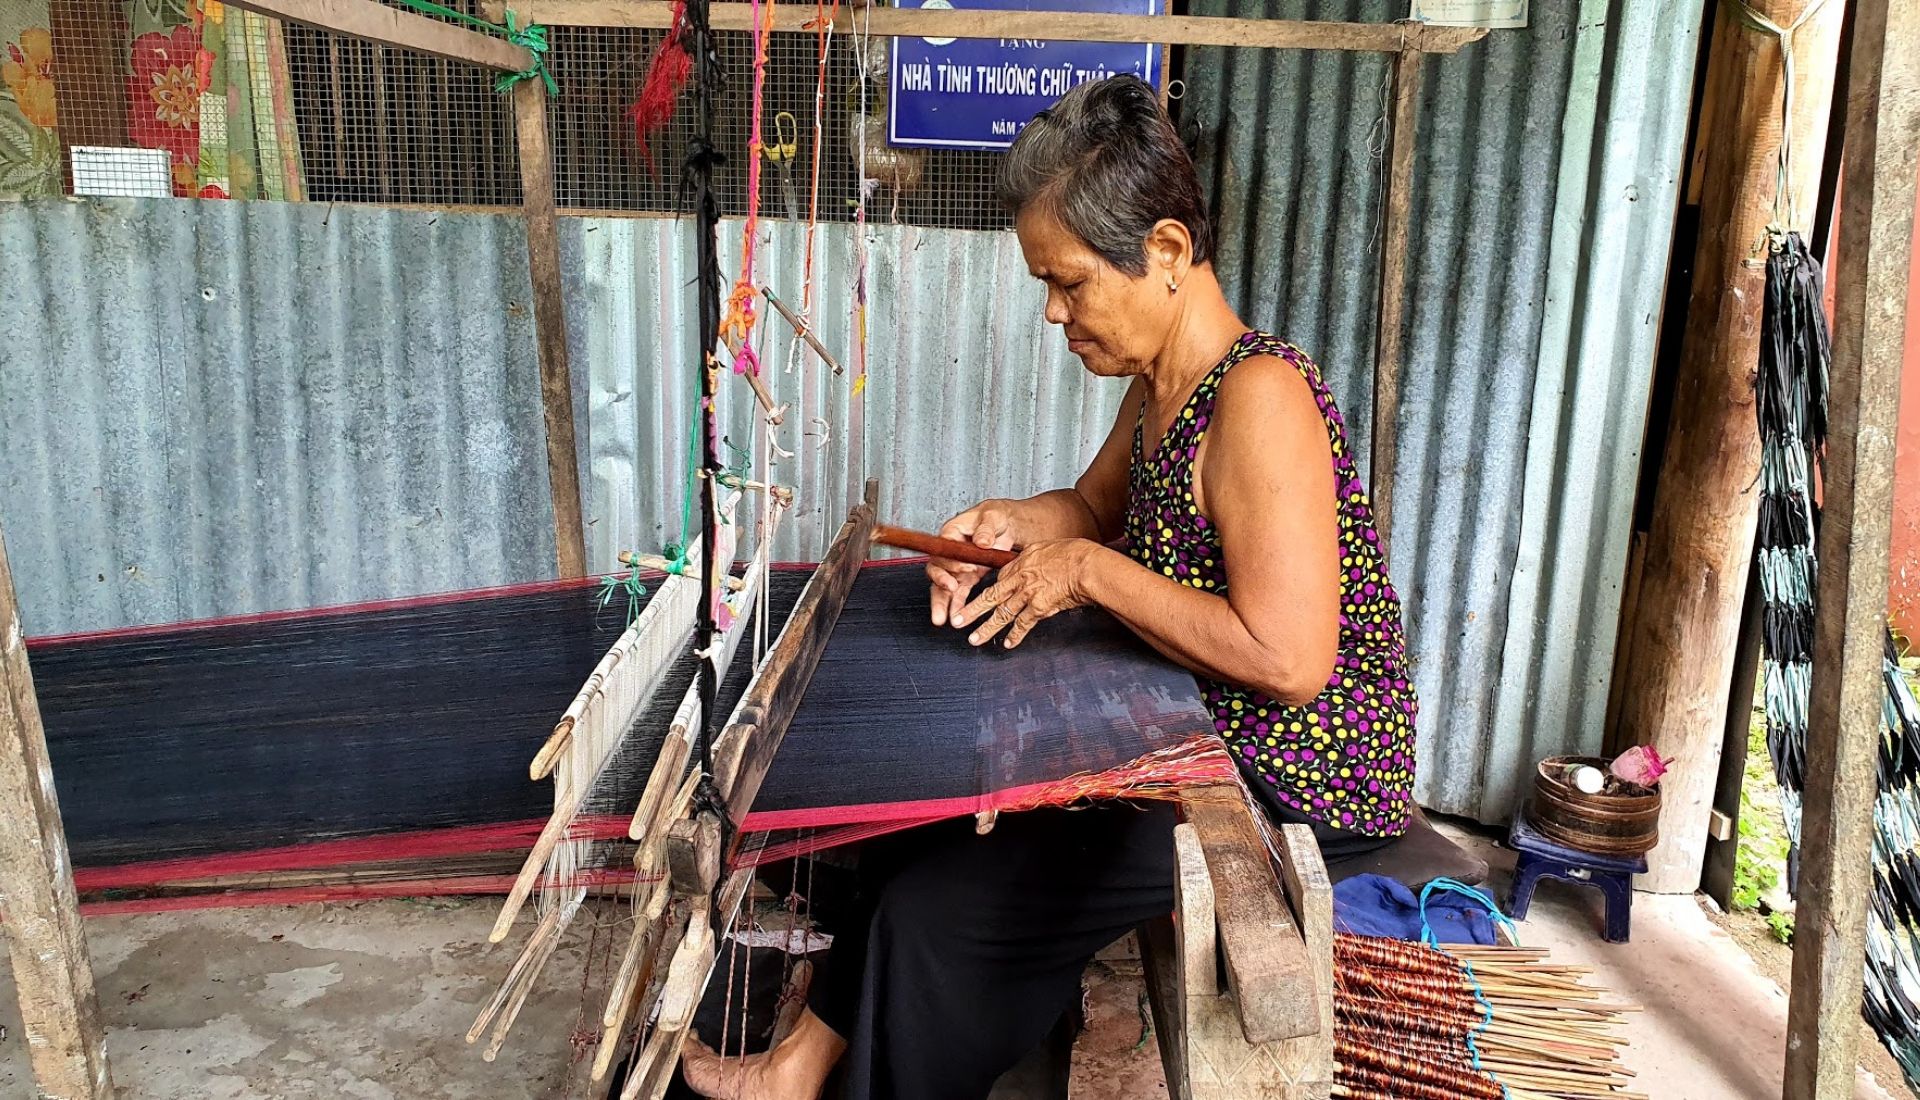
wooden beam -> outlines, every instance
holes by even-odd
[[[1705,851],[1701,889],[1725,910],[1730,910],[1739,845],[1740,804],[1754,716],[1754,691],[1759,669],[1763,612],[1759,569],[1752,569],[1741,620],[1708,833],[1710,841]]]
[[[229,0],[230,6],[319,29],[377,43],[506,72],[524,72],[533,65],[532,53],[501,38],[383,5],[371,0]]]
[[[45,737],[25,648],[24,634],[4,544],[0,539],[0,922],[10,954],[27,1047],[39,1096],[56,1100],[107,1100],[113,1095],[104,1043],[104,1034]]]
[[[539,80],[523,80],[514,86],[513,97],[535,323],[558,573],[563,579],[584,576],[587,567],[573,400],[553,187],[553,163],[546,124],[547,92]]]
[[[1313,997],[1304,993],[1315,988],[1314,970],[1298,925],[1289,910],[1267,849],[1239,787],[1207,787],[1183,802],[1188,821],[1194,826],[1212,878],[1221,947],[1229,988],[1238,1007],[1245,1041],[1260,1044],[1314,1035],[1320,1028],[1320,1013]]]
[[[1369,466],[1372,511],[1382,557],[1389,555],[1392,509],[1397,462],[1400,378],[1404,359],[1405,294],[1410,236],[1411,204],[1423,55],[1409,50],[1398,55],[1395,64],[1395,103],[1391,123],[1389,165],[1384,194],[1385,218],[1379,290]]]
[[[1840,238],[1835,276],[1829,443],[1822,478],[1824,509],[1820,535],[1800,876],[1783,1090],[1785,1100],[1837,1100],[1854,1095],[1865,933],[1871,887],[1871,850],[1878,750],[1884,693],[1883,668],[1895,447],[1920,144],[1920,0],[1859,0],[1854,13],[1845,136]]]
[[[1707,147],[1698,246],[1668,433],[1656,489],[1621,691],[1619,744],[1654,744],[1673,764],[1663,779],[1659,840],[1636,887],[1655,892],[1692,893],[1700,884],[1741,610],[1753,553],[1759,497],[1760,440],[1753,408],[1769,226],[1776,221],[1779,169],[1784,77],[1779,40],[1740,21],[1731,5],[1721,5],[1709,65],[1714,130],[1700,137]],[[1817,187],[1819,139],[1801,140],[1811,120],[1827,118],[1841,4],[1828,4],[1795,35],[1794,150],[1787,188],[1793,194],[1809,194]],[[1750,0],[1756,13],[1781,25],[1792,24],[1805,8],[1804,0]]]
[[[1320,1045],[1315,1063],[1332,1067],[1335,1029],[1335,1000],[1333,887],[1311,827],[1303,824],[1281,825],[1281,840],[1285,853],[1279,868],[1286,897],[1301,928],[1302,938],[1314,977],[1313,995],[1321,1026],[1315,1038]]]
[[[795,606],[759,673],[749,686],[726,729],[717,740],[713,750],[714,778],[734,823],[744,820],[808,685],[870,547],[877,503],[878,482],[869,480],[863,502],[855,506]]]
[[[873,7],[848,16],[840,32],[869,31],[874,35],[987,39],[1017,38],[1053,41],[1082,41],[1384,52],[1452,53],[1486,36],[1486,28],[1439,27],[1408,23],[1354,23],[1191,16],[1141,16],[1081,12]],[[518,15],[543,25],[663,29],[671,25],[673,5],[669,0],[527,0],[511,5]],[[747,3],[717,2],[711,5],[711,26],[718,31],[751,31],[753,10]],[[796,18],[775,24],[773,31],[814,33]],[[497,22],[504,5],[497,0],[482,7]]]

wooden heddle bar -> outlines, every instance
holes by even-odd
[[[1451,54],[1488,34],[1486,28],[1441,27],[1418,23],[1359,23],[1196,16],[1153,16],[1079,12],[873,7],[846,17],[848,29],[880,36],[989,39],[1014,38],[1059,41],[1141,43],[1176,45]],[[527,0],[512,6],[518,16],[544,25],[660,29],[672,26],[673,4],[668,0]],[[751,4],[718,1],[710,7],[710,24],[715,31],[750,31],[753,27]],[[773,32],[814,32],[801,19],[773,25]],[[483,6],[492,20],[501,19],[505,4],[491,0]]]
[[[721,879],[741,840],[736,824],[745,820],[817,666],[870,548],[877,507],[878,482],[870,480],[794,607],[779,636],[712,748],[715,788],[735,829],[729,830],[733,851],[723,850],[721,819],[693,802],[699,773],[688,768],[688,752],[664,752],[651,777],[632,831],[639,844],[634,866],[644,879],[652,878],[637,901],[636,927],[617,970],[602,1020],[603,1031],[592,1069],[593,1080],[603,1080],[632,1022],[653,1024],[634,1059],[619,1100],[657,1100],[664,1093],[711,974],[719,935],[746,895],[752,869],[742,868]],[[712,925],[716,909],[722,928]]]

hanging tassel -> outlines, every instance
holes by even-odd
[[[680,93],[690,77],[693,62],[685,47],[685,0],[676,0],[670,29],[657,48],[650,62],[638,96],[627,112],[635,127],[636,141],[651,173],[657,174],[649,140],[667,125],[675,111]]]

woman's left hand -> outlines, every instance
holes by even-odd
[[[1090,604],[1085,584],[1088,567],[1103,548],[1088,539],[1070,538],[1032,544],[1000,571],[996,580],[950,620],[956,628],[974,627],[968,641],[981,646],[1006,629],[1005,648],[1018,646],[1036,624],[1063,611]]]

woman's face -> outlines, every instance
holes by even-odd
[[[1172,322],[1173,296],[1168,289],[1166,272],[1158,270],[1150,251],[1147,275],[1136,278],[1115,267],[1072,232],[1050,211],[1033,205],[1019,215],[1015,227],[1029,271],[1046,286],[1046,321],[1062,326],[1070,349],[1092,374],[1106,378],[1142,374],[1159,354]]]

